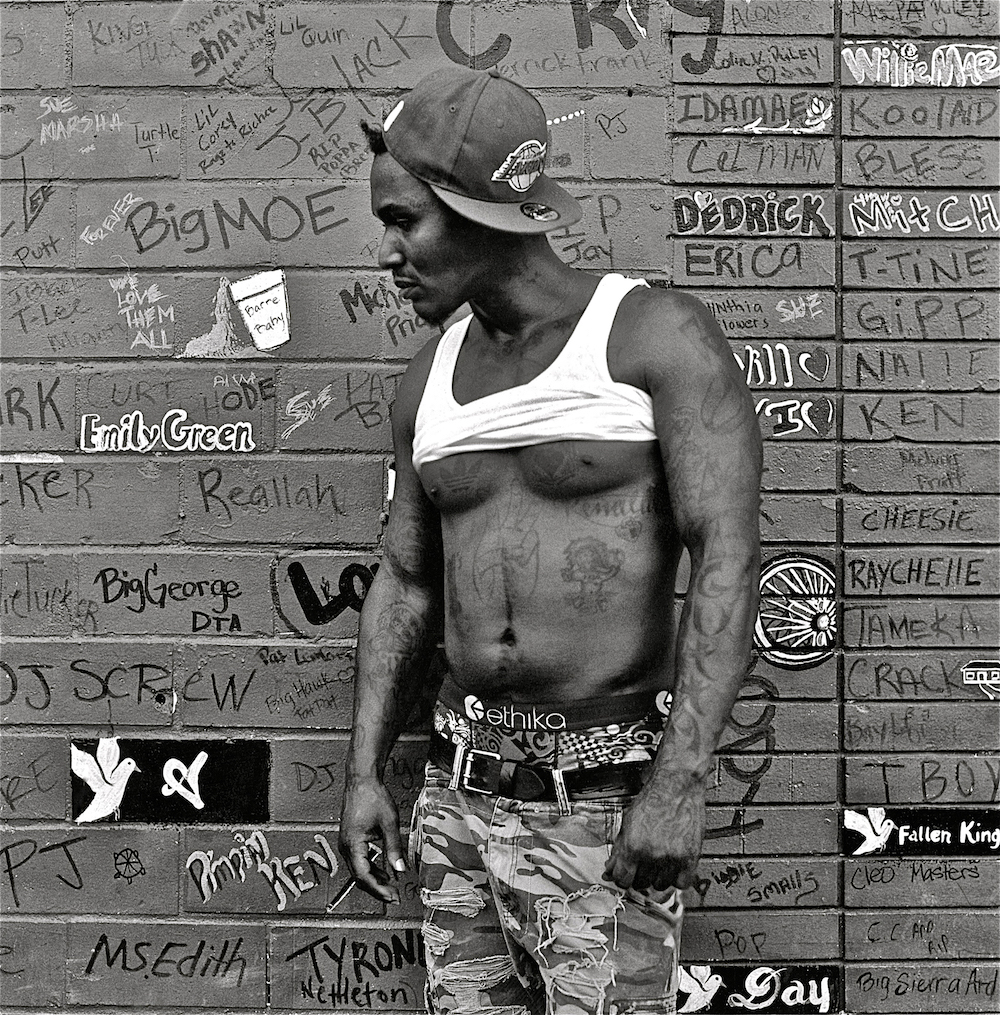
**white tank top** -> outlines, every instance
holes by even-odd
[[[461,452],[502,450],[564,440],[655,441],[651,395],[633,386],[612,380],[607,363],[608,337],[622,298],[635,287],[648,283],[616,274],[604,275],[571,335],[553,363],[532,380],[460,405],[453,396],[454,370],[472,315],[451,326],[438,343],[416,417],[412,454],[414,468]]]

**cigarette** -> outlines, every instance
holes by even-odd
[[[359,883],[357,877],[352,877],[334,899],[327,904],[326,909],[326,913],[332,913],[348,896],[351,892]],[[369,843],[367,849],[370,862],[376,862],[383,856],[383,849],[374,843]]]

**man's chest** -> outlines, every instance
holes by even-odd
[[[420,478],[428,496],[443,515],[458,514],[491,505],[501,505],[515,498],[528,498],[540,507],[545,503],[568,502],[647,485],[660,486],[664,477],[657,442],[563,440],[501,451],[460,453],[427,463],[420,469]]]

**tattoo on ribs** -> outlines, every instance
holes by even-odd
[[[569,513],[604,527],[613,528],[618,537],[630,543],[639,538],[643,530],[643,519],[649,516],[663,518],[670,517],[669,498],[663,485],[650,484],[643,492],[627,492],[594,496],[579,499],[569,506]]]
[[[515,588],[519,596],[526,598],[533,594],[538,581],[540,537],[537,528],[539,510],[532,503],[521,484],[515,480],[498,502],[475,550],[473,561],[473,585],[480,600],[492,599],[498,595],[506,595]]]
[[[622,551],[608,548],[607,544],[593,537],[573,539],[563,550],[568,566],[560,570],[563,581],[578,584],[578,591],[566,595],[565,600],[579,612],[589,614],[607,611],[609,601],[609,591],[606,584],[620,573],[624,557]]]

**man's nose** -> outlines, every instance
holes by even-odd
[[[379,267],[385,269],[395,267],[401,265],[404,261],[402,254],[392,236],[389,229],[384,231],[378,250],[378,261]]]

